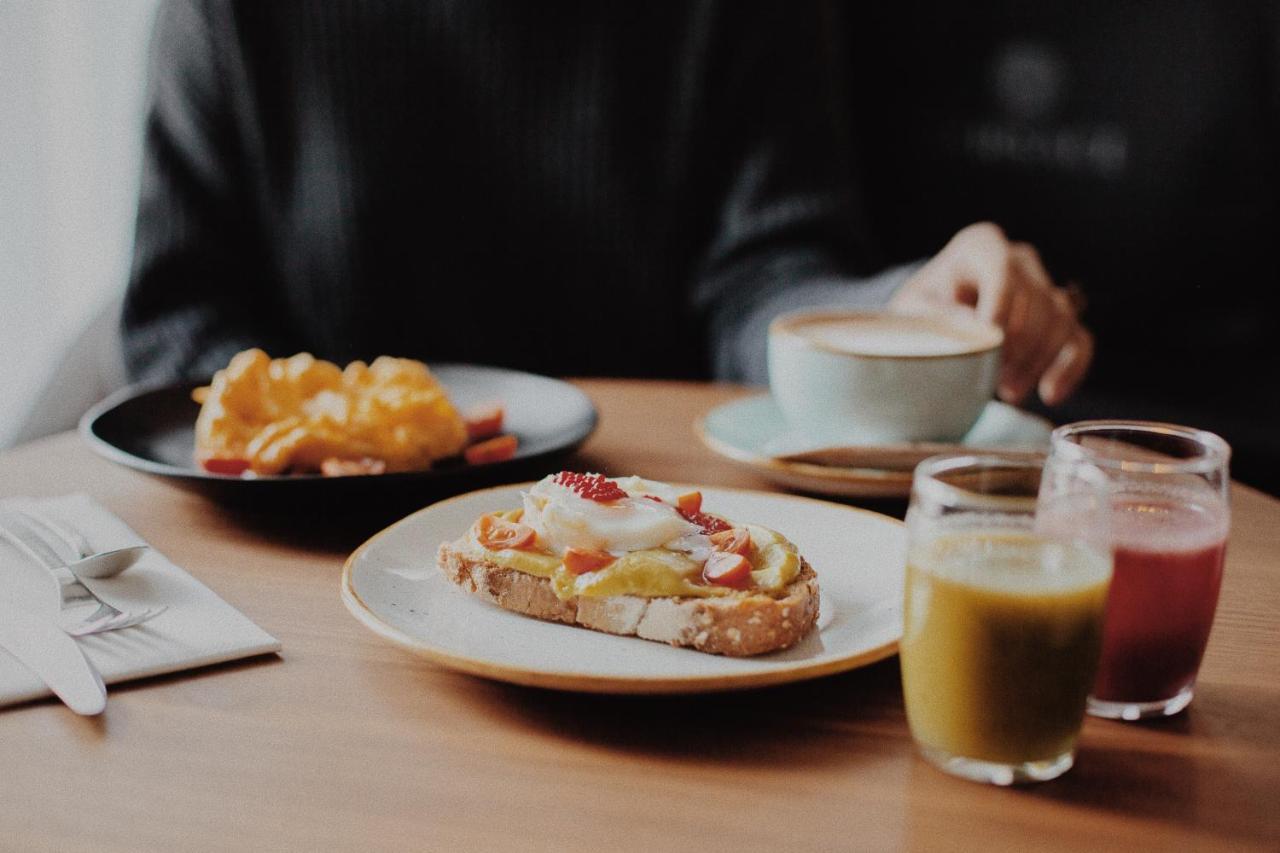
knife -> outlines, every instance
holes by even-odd
[[[41,678],[52,691],[76,713],[95,716],[105,710],[106,690],[100,675],[87,659],[78,643],[61,628],[56,619],[60,611],[60,595],[57,581],[50,572],[32,562],[0,558],[0,646]]]
[[[72,710],[81,715],[98,715],[106,708],[106,688],[98,672],[90,665],[76,641],[51,620],[28,612],[18,607],[6,596],[0,596],[0,647],[37,674],[53,692]]]

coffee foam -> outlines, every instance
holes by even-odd
[[[990,348],[999,342],[995,331],[985,335],[978,328],[970,329],[927,318],[885,315],[851,315],[822,315],[809,318],[797,318],[786,325],[789,330],[824,348],[853,355],[919,357],[958,355]]]

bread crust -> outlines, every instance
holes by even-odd
[[[710,598],[688,597],[646,597],[623,595],[600,598],[578,596],[564,601],[554,594],[550,580],[492,564],[467,551],[464,540],[440,545],[437,563],[449,579],[470,592],[505,609],[542,619],[625,636],[633,636],[725,656],[751,656],[788,648],[806,636],[816,623],[819,607],[819,591],[815,572],[803,558],[798,576],[777,597],[757,592]]]

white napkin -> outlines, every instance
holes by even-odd
[[[140,626],[77,638],[81,648],[108,684],[279,651],[282,644],[157,551],[152,550],[130,568],[115,578],[84,581],[105,602],[125,611],[165,605],[169,609]],[[11,499],[0,501],[0,505],[35,511],[79,532],[98,552],[143,543],[142,539],[118,518],[86,495],[77,494],[47,499]],[[0,707],[52,694],[35,674],[0,648]],[[0,539],[0,561],[20,560],[30,565],[31,559]],[[67,546],[56,540],[49,542],[60,555],[70,558]],[[0,584],[6,575],[0,570]]]

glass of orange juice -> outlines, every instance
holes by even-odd
[[[1112,565],[1106,476],[1086,463],[1046,460],[1035,454],[941,455],[924,461],[916,468],[908,516],[908,553],[904,631],[900,652],[906,711],[912,735],[926,759],[947,772],[978,781],[1003,785],[1056,778],[1072,766],[1088,697],[1098,666]]]

